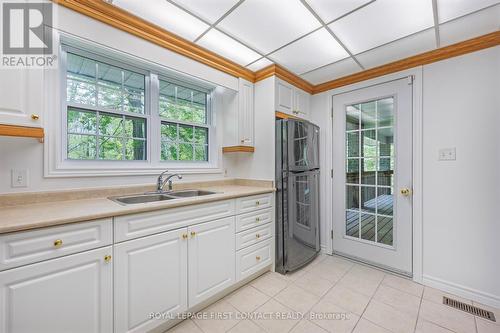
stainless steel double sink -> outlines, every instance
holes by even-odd
[[[156,192],[146,193],[142,194],[138,194],[123,196],[119,196],[109,197],[108,199],[124,205],[156,202],[172,200],[191,197],[196,197],[214,194],[217,192],[208,191],[204,190],[178,190],[180,191]]]

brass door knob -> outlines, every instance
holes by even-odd
[[[31,119],[34,120],[39,120],[39,115],[35,114],[31,114]]]
[[[107,264],[108,263],[111,262],[112,256],[110,255],[105,255],[104,260]]]
[[[60,239],[56,239],[58,240],[55,240],[53,244],[55,246],[53,247],[59,248],[63,245],[63,241]]]
[[[196,232],[193,231],[190,233],[192,238],[195,237],[196,233]]]
[[[408,188],[402,188],[400,191],[400,193],[404,196],[410,196],[411,194],[411,190]]]
[[[261,257],[260,256],[256,256],[256,260],[259,260],[257,261],[261,260]]]

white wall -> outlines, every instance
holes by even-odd
[[[422,82],[415,83],[424,87],[421,98],[423,148],[421,165],[423,186],[422,195],[423,202],[422,217],[423,232],[422,239],[423,262],[422,273],[423,283],[435,287],[494,306],[500,307],[500,223],[496,206],[500,201],[500,174],[497,169],[500,164],[500,146],[498,137],[500,120],[500,46],[435,63],[413,70],[423,72]],[[329,117],[331,96],[336,90],[313,96],[312,102],[312,119],[318,123],[331,124]],[[329,232],[328,211],[332,199],[328,188],[322,190],[322,247],[328,248],[328,239],[323,231]],[[335,133],[331,139],[327,132],[322,138],[322,168],[326,171],[327,160],[331,158],[331,140],[335,140]],[[457,161],[438,161],[439,148],[456,148]],[[379,78],[347,87],[342,87],[343,91],[383,81],[388,78]],[[330,183],[327,177],[322,177],[323,184]],[[323,125],[322,130],[330,125]],[[391,76],[402,76],[398,73]]]

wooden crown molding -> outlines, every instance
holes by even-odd
[[[363,81],[385,75],[431,63],[473,52],[500,45],[500,31],[491,33],[454,44],[434,50],[393,62],[357,73],[330,81],[314,86],[312,94],[316,94],[336,88]]]
[[[276,64],[271,65],[256,72],[250,70],[217,54],[195,44],[113,5],[101,0],[52,0],[53,2],[139,37],[165,48],[233,76],[245,79],[251,82],[258,82],[273,75],[311,94],[316,94],[336,88],[434,62],[495,46],[500,45],[500,31],[498,31],[434,50],[383,65],[350,75],[316,85],[314,85]]]
[[[212,52],[170,32],[140,18],[122,9],[101,0],[51,0],[55,3],[63,6],[129,33],[149,41],[155,44],[229,74],[236,77],[240,77],[253,82],[255,76],[254,72],[238,64]]]
[[[24,137],[39,139],[39,142],[43,142],[44,138],[44,128],[31,127],[11,125],[0,124],[0,136]]]

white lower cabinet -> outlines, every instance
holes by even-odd
[[[62,333],[70,332],[74,333],[111,332],[113,328],[113,267],[109,257],[105,260],[105,256],[111,255],[112,246],[102,248],[0,272],[0,333],[26,333],[39,332]]]
[[[235,217],[231,217],[200,224],[188,228],[189,234],[189,254],[188,258],[189,266],[189,308],[194,306],[232,285],[235,281]]]
[[[132,332],[146,332],[167,321],[170,316],[187,310],[188,278],[187,264],[188,254],[188,232],[187,228],[180,229],[117,244],[114,249],[115,259],[115,269],[114,280],[115,292],[114,296],[115,312],[115,333]]]

